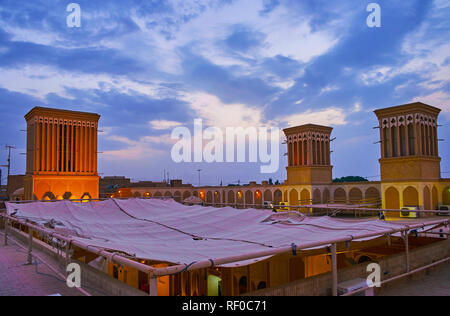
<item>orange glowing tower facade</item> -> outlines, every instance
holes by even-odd
[[[332,169],[330,157],[330,136],[333,129],[331,127],[310,124],[289,128],[284,130],[286,137],[288,151],[287,185],[303,185],[301,184],[311,185],[332,184]]]
[[[99,114],[35,107],[25,117],[27,124],[27,152],[25,186],[25,200],[82,199],[97,199],[99,195],[99,178],[97,170],[97,141]]]

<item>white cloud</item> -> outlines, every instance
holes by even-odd
[[[421,102],[440,108],[448,119],[450,119],[450,93],[442,91],[439,91],[426,95],[418,97],[416,97],[411,101],[414,102]]]
[[[162,155],[167,154],[167,151],[162,150],[154,148],[153,147],[154,144],[170,144],[171,141],[169,135],[157,136],[147,136],[143,137],[137,141],[128,138],[124,136],[111,135],[107,135],[106,139],[122,143],[127,145],[126,148],[115,150],[104,151],[102,157],[108,160],[139,160],[143,158],[153,157]]]
[[[182,125],[182,123],[174,121],[164,120],[153,120],[149,122],[149,123],[152,128],[156,130],[166,130],[171,129],[178,126]]]
[[[220,128],[233,127],[246,127],[253,126],[257,127],[262,126],[263,114],[262,109],[251,107],[244,104],[224,104],[217,96],[201,92],[195,93],[187,93],[183,95],[182,100],[189,103],[190,107],[199,118],[203,119],[208,126],[212,126]]]
[[[279,121],[284,122],[289,126],[297,126],[307,124],[315,124],[328,126],[345,125],[347,124],[345,110],[338,108],[331,107],[325,109],[316,111],[310,110],[300,113],[278,118]]]
[[[123,76],[112,76],[101,74],[88,74],[72,72],[68,72],[54,67],[41,65],[27,65],[20,68],[0,68],[1,75],[0,78],[0,86],[8,90],[28,94],[38,98],[44,99],[47,94],[54,93],[67,98],[72,98],[66,92],[66,88],[71,88],[83,90],[98,89],[105,91],[115,90],[118,92],[126,94],[132,94],[137,92],[155,98],[164,97],[164,91],[166,88],[160,86],[160,82],[147,83],[139,83],[131,80]]]
[[[172,1],[176,10],[175,15],[172,11],[169,17],[162,14],[157,16],[151,15],[143,17],[136,13],[130,16],[139,27],[143,31],[132,40],[141,44],[133,45],[133,55],[146,60],[155,59],[160,70],[173,74],[181,74],[182,70],[178,48],[188,46],[196,53],[221,66],[238,66],[253,68],[243,59],[255,61],[280,55],[288,57],[306,63],[316,57],[324,54],[339,42],[339,30],[346,27],[344,13],[340,21],[334,23],[327,29],[313,30],[310,24],[311,17],[292,12],[284,6],[280,6],[268,14],[263,15],[259,14],[263,8],[263,0],[239,0],[223,5],[211,5],[211,0],[204,6],[191,6],[187,10],[185,4],[180,8],[178,1]],[[230,36],[230,28],[235,25],[243,25],[266,36],[261,41],[261,45],[245,53],[225,51],[220,42]],[[108,47],[120,48],[125,51],[129,45],[130,37],[116,39],[102,43]],[[160,32],[163,26],[169,29],[170,37]],[[187,11],[192,17],[186,22],[183,16]],[[167,19],[175,23],[167,27]],[[158,25],[149,29],[148,25]]]
[[[284,90],[287,90],[295,86],[296,82],[295,80],[287,80],[283,81],[283,80],[281,81],[270,81],[269,84],[271,84],[273,86],[278,87]]]
[[[450,57],[450,49],[448,27],[448,18],[449,8],[448,1],[442,0],[435,0],[431,9],[427,17],[417,30],[415,30],[406,36],[402,44],[402,54],[405,61],[399,66],[394,68],[387,65],[378,65],[366,70],[361,74],[361,78],[364,84],[369,85],[373,85],[385,83],[400,75],[411,74],[417,75],[422,79],[419,85],[426,90],[430,91],[443,88],[450,83],[450,64],[448,61]],[[396,90],[402,89],[405,86],[399,85]]]
[[[322,94],[331,92],[339,90],[339,87],[336,85],[327,85],[327,86],[321,89],[320,93],[322,96]]]
[[[369,86],[372,85],[381,84],[391,79],[395,74],[393,68],[385,66],[378,66],[372,68],[361,74],[361,80],[362,80],[364,84]]]
[[[362,106],[359,102],[355,102],[352,112],[354,113],[358,113],[362,111]]]
[[[6,32],[12,35],[11,39],[12,41],[33,43],[40,45],[55,45],[56,43],[61,41],[60,37],[56,34],[52,32],[48,29],[39,29],[33,28],[15,27],[11,26],[3,22],[0,22],[0,27]]]

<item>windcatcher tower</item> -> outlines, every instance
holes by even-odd
[[[381,157],[380,161],[381,175],[382,182],[425,181],[435,181],[441,179],[440,168],[440,159],[438,151],[437,121],[440,109],[421,103],[413,103],[404,105],[387,108],[375,111],[379,121],[381,142]]]
[[[399,209],[405,207],[419,207],[426,210],[436,210],[442,196],[438,193],[443,189],[444,183],[441,183],[440,164],[441,160],[438,151],[437,121],[440,109],[421,103],[413,103],[374,111],[379,120],[381,143],[381,157],[380,161],[383,208],[388,209]],[[416,216],[412,212],[409,216]]]
[[[288,150],[287,185],[311,185],[332,184],[332,168],[330,158],[330,136],[332,131],[331,127],[317,125],[309,124],[290,128],[283,130],[286,135]]]
[[[25,200],[79,199],[98,199],[99,179],[97,169],[97,141],[99,114],[35,107],[25,117],[27,124],[27,153],[25,187]]]

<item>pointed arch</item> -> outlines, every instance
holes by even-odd
[[[439,205],[439,194],[438,189],[434,186],[433,185],[432,192],[432,210],[437,210]]]
[[[274,193],[274,195],[273,204],[278,205],[283,201],[283,195],[281,190],[276,190]]]
[[[183,194],[183,200],[187,199],[187,198],[191,197],[191,192],[189,191],[185,191]]]
[[[365,193],[365,199],[368,200],[377,200],[381,199],[380,191],[376,188],[375,187],[371,187],[367,189]]]
[[[55,195],[51,192],[47,192],[43,195],[42,200],[45,201],[56,200],[56,199]]]
[[[394,187],[389,187],[385,192],[385,200],[386,209],[400,209],[400,202],[399,191]]]
[[[245,204],[244,203],[244,197],[243,192],[239,190],[239,191],[236,192],[236,204],[241,205]]]
[[[302,206],[303,205],[310,205],[311,203],[311,195],[309,190],[305,189],[304,188],[301,192],[300,197]]]
[[[227,203],[229,204],[233,204],[231,205],[235,204],[235,195],[233,190],[229,190],[231,191],[228,191],[227,199]]]
[[[424,210],[431,210],[431,192],[428,186],[425,186],[425,187],[423,191]]]
[[[206,203],[211,204],[213,203],[213,193],[210,191],[209,190],[206,194]]]
[[[334,203],[343,204],[347,203],[347,196],[346,191],[342,188],[337,188],[334,192],[333,199]]]
[[[322,202],[320,189],[315,189],[313,193],[313,204],[321,204]]]
[[[415,187],[409,186],[403,192],[403,206],[419,206],[419,195],[418,191]]]
[[[137,191],[133,193],[133,197],[136,198],[140,198],[141,196],[140,192]]]
[[[270,190],[265,190],[264,195],[264,201],[269,202],[273,202],[273,200],[272,191]]]
[[[245,204],[247,205],[251,205],[255,204],[253,202],[253,192],[249,190],[248,189],[245,193]]]
[[[180,191],[176,191],[174,194],[174,199],[175,201],[180,203],[182,200],[182,195]]]
[[[450,186],[449,186],[445,188],[442,194],[442,200],[444,205],[450,205]]]
[[[328,188],[325,188],[322,195],[322,203],[327,204],[331,203],[330,202],[330,192]]]
[[[359,203],[362,199],[363,201],[363,195],[362,191],[358,188],[352,188],[349,193],[349,199],[350,203],[354,204]]]
[[[221,196],[220,191],[215,191],[214,194],[214,204],[221,204]]]
[[[289,193],[289,203],[291,206],[295,206],[299,205],[299,198],[298,191],[296,189],[292,189]]]
[[[259,206],[263,204],[263,196],[261,191],[260,190],[256,190],[254,194],[254,204],[257,206]]]

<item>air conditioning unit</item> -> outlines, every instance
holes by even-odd
[[[439,205],[438,210],[441,211],[450,211],[450,205]],[[446,212],[447,213],[439,213],[436,215],[441,216],[450,216],[450,213]]]
[[[264,201],[263,204],[265,209],[273,209],[273,206],[272,201]]]
[[[400,217],[403,218],[419,218],[419,213],[415,212],[410,212],[412,211],[419,210],[421,209],[417,206],[406,206],[404,207],[403,207],[400,213]]]
[[[362,278],[358,278],[350,281],[348,281],[338,284],[338,295],[342,295],[355,292],[356,291],[361,290],[361,291],[350,296],[374,296],[374,288],[368,288],[367,280]]]

